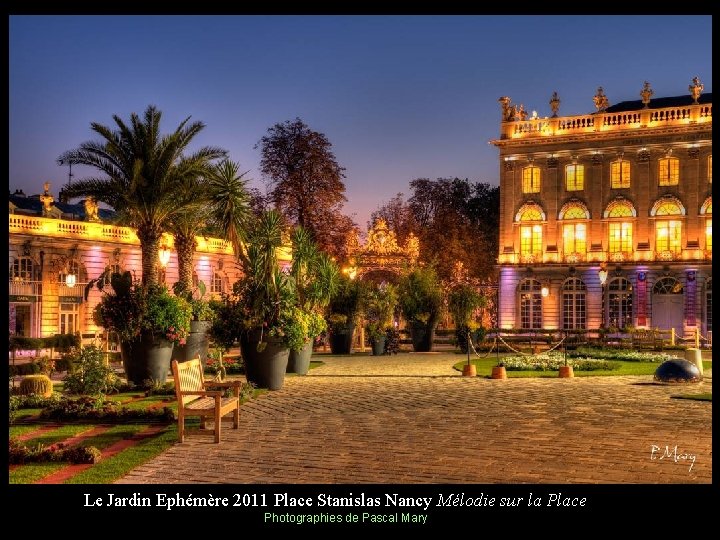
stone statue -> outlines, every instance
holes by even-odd
[[[523,121],[527,119],[528,114],[526,110],[524,109],[524,105],[520,104],[518,108],[516,114],[518,118],[519,116],[519,120]]]
[[[640,94],[644,108],[648,108],[649,102],[650,102],[650,98],[654,95],[654,91],[652,90],[648,81],[645,81],[643,88]]]
[[[99,209],[96,201],[91,196],[84,200],[85,216],[86,221],[95,222],[100,221],[98,214]]]
[[[554,91],[551,97],[551,99],[549,103],[551,108],[553,118],[558,116],[559,107],[561,102],[558,96],[558,95],[557,91]]]
[[[607,97],[604,93],[603,87],[599,86],[596,94],[593,98],[594,103],[596,108],[598,112],[602,112],[609,106],[609,102]]]
[[[514,118],[510,116],[510,106],[511,100],[508,96],[503,96],[498,99],[498,101],[501,105],[502,117],[502,121],[512,121]]]
[[[54,201],[54,197],[49,193],[50,186],[50,182],[44,182],[44,193],[40,196],[39,201],[43,204],[43,208],[42,213],[43,217],[47,217],[51,215],[51,209]]]
[[[694,104],[698,104],[699,97],[700,97],[704,89],[704,85],[700,82],[699,77],[695,76],[692,80],[693,84],[688,87],[691,95],[693,99]]]

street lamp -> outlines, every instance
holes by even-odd
[[[549,294],[549,289],[547,286],[543,286],[541,289],[541,296],[543,297],[547,297]]]
[[[75,286],[76,282],[76,275],[73,273],[67,273],[65,277],[65,282],[66,286],[71,288]]]
[[[601,286],[601,324],[602,328],[605,328],[605,285],[608,276],[608,272],[604,264],[601,265],[598,271],[598,275]]]
[[[164,269],[168,264],[170,259],[171,253],[170,249],[164,244],[158,251],[158,256],[160,264]]]

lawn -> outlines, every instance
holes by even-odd
[[[606,370],[584,371],[574,370],[574,377],[607,376],[644,375],[653,375],[659,364],[651,362],[621,361],[614,361],[621,365],[618,369],[612,370]],[[494,358],[480,359],[471,359],[471,363],[476,366],[478,377],[490,377],[493,367],[497,365],[497,360]],[[533,377],[558,378],[558,371],[522,371],[506,370],[508,378]],[[467,360],[453,364],[455,370],[462,371],[464,366],[467,364]],[[703,361],[704,369],[712,369],[712,361]]]
[[[689,394],[682,395],[676,396],[672,396],[672,398],[677,399],[684,399],[701,401],[705,401],[712,402],[712,392],[705,392],[707,393]]]

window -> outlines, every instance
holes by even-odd
[[[678,185],[679,181],[679,159],[675,158],[671,158],[663,158],[659,160],[659,169],[658,167],[659,183],[660,186],[669,186]]]
[[[586,287],[583,281],[577,278],[570,278],[565,283],[563,289],[563,330],[586,329]]]
[[[542,306],[541,285],[539,281],[532,279],[525,279],[520,284],[518,290],[519,296],[520,318],[520,325],[521,329],[538,329],[542,328]]]
[[[75,275],[77,284],[80,282],[80,271],[79,262],[72,260],[67,263],[67,268],[61,271],[58,275],[58,282],[61,284],[65,284],[67,275],[71,274]]]
[[[632,286],[628,280],[624,278],[615,278],[608,283],[608,321],[610,326],[620,329],[632,324]]]
[[[540,176],[541,172],[539,167],[530,166],[523,169],[523,193],[540,193]]]
[[[611,202],[608,206],[604,214],[605,219],[606,218],[636,217],[636,213],[634,208],[630,202],[621,198],[621,199]]]
[[[224,279],[221,273],[217,271],[213,271],[211,290],[211,293],[221,294],[225,292],[224,287]]]
[[[711,184],[712,180],[712,155],[709,155],[708,158],[708,180]]]
[[[79,304],[71,303],[60,303],[59,326],[59,334],[68,334],[77,332],[79,329]]]
[[[563,225],[563,248],[566,255],[575,253],[578,254],[585,254],[587,245],[586,240],[586,223],[571,223]]]
[[[655,284],[653,288],[653,294],[683,294],[683,287],[681,283],[676,279],[671,277],[665,277],[659,279]]]
[[[565,170],[566,172],[566,191],[580,191],[584,190],[584,165],[571,164],[566,166]]]
[[[677,220],[658,220],[656,223],[656,252],[661,253],[668,252],[675,255],[679,254],[681,250],[681,221]]]
[[[32,259],[28,257],[20,257],[13,260],[12,279],[15,281],[34,281],[34,267]]]
[[[632,223],[626,222],[611,222],[609,225],[609,253],[623,253],[627,254],[632,252]]]
[[[542,225],[524,225],[520,227],[521,239],[520,246],[521,244],[521,255],[526,255],[538,256],[541,254],[542,246]]]
[[[700,214],[707,216],[705,222],[705,250],[712,252],[712,216],[711,218],[712,210],[712,197],[708,197],[704,202],[700,210]]]
[[[712,331],[712,279],[709,279],[706,283],[706,331]]]
[[[615,189],[624,188],[630,188],[630,165],[629,161],[623,160],[619,160],[611,163],[611,187]]]

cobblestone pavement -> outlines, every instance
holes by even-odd
[[[653,385],[651,377],[598,377],[563,379],[511,379],[504,381],[462,377],[450,367],[457,357],[445,354],[407,354],[394,357],[323,357],[327,364],[312,370],[307,377],[287,377],[283,390],[265,393],[241,408],[241,430],[223,429],[221,445],[213,445],[211,436],[193,436],[128,474],[119,483],[708,483],[712,481],[711,403],[669,398],[682,393],[712,392],[712,378],[691,387]]]

